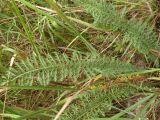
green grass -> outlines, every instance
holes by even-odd
[[[41,119],[52,120],[76,120],[128,120],[136,120],[141,119],[158,120],[159,116],[159,101],[160,59],[160,49],[157,28],[155,25],[158,14],[158,7],[156,1],[153,0],[149,1],[145,0],[141,1],[135,0],[110,0],[112,1],[103,0],[96,2],[99,0],[45,0],[14,0],[6,1],[0,0],[0,91],[0,119],[5,120],[9,119],[24,120],[37,120]]]

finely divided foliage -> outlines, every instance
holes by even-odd
[[[119,100],[124,98],[134,93],[138,92],[138,89],[135,88],[128,85],[126,85],[120,86],[116,85],[111,87],[113,88],[111,89],[105,90],[95,89],[97,90],[92,90],[87,92],[82,96],[80,98],[77,102],[77,103],[73,105],[69,108],[66,111],[61,117],[61,120],[88,120],[92,118],[97,118],[97,117],[101,118],[105,117],[105,112],[107,112],[111,110],[112,106],[112,101],[115,100],[119,99]]]
[[[55,117],[63,105],[65,106],[67,102],[68,98],[76,96],[76,100],[69,105],[67,107],[60,116],[60,120],[85,120],[93,118],[106,118],[106,112],[110,111],[113,106],[113,102],[139,92],[146,90],[148,94],[152,94],[152,89],[145,84],[144,88],[142,84],[139,85],[135,84],[127,84],[117,78],[114,82],[115,77],[124,75],[136,74],[144,72],[147,69],[138,67],[114,57],[109,57],[104,54],[99,54],[96,52],[90,52],[84,53],[83,48],[79,49],[79,52],[76,51],[76,47],[70,47],[66,53],[60,53],[59,49],[49,50],[42,55],[39,54],[42,52],[37,49],[37,54],[30,54],[23,60],[19,60],[15,59],[13,66],[9,68],[5,75],[0,76],[2,85],[8,88],[3,90],[11,89],[15,87],[20,88],[33,87],[33,92],[35,87],[44,87],[42,88],[52,87],[52,81],[56,85],[68,83],[64,85],[70,85],[70,83],[76,83],[72,87],[77,90],[78,88],[78,92],[66,91],[61,90],[57,92],[49,91],[52,95],[48,97],[49,101],[54,98],[53,104],[41,111],[42,106],[38,100],[41,95],[45,97],[42,90],[36,99],[31,106],[31,110],[35,110],[33,106],[37,103],[37,107],[35,112],[30,111],[25,114],[26,108],[24,114],[15,113],[17,118],[32,119],[33,116],[38,119],[44,119],[40,116],[50,117],[49,118]],[[135,19],[128,19],[124,11],[119,8],[117,8],[113,2],[107,2],[107,0],[71,0],[78,5],[83,6],[87,13],[91,14],[94,20],[94,27],[101,28],[100,30],[115,32],[115,34],[120,33],[122,41],[126,41],[134,49],[140,53],[150,58],[154,58],[150,52],[151,49],[158,50],[160,48],[157,43],[157,36],[147,22],[139,21]],[[62,22],[57,13],[55,15],[49,14],[45,14],[44,8],[41,10],[35,5],[24,0],[19,0],[19,2],[12,0],[13,4],[12,5],[17,14],[21,17],[21,13],[17,7],[25,5],[34,10],[33,13],[40,14],[46,16],[50,19],[54,18],[53,21],[62,24],[66,28],[67,28],[66,24],[63,24],[67,18],[64,13],[65,20],[64,18]],[[46,39],[53,36],[53,42],[56,34],[48,36],[47,30],[45,33],[39,33],[46,35]],[[65,34],[57,34],[60,38],[67,39]],[[54,6],[58,5],[54,0],[47,0],[49,4],[53,2]],[[6,93],[4,102],[6,102],[10,100]],[[99,81],[94,80],[98,75],[102,76]],[[11,116],[10,112],[4,110],[7,116]],[[61,45],[61,41],[55,42],[57,46]],[[93,46],[86,41],[84,44],[92,47]],[[67,33],[73,33],[74,31],[68,29]],[[62,13],[61,9],[57,8],[57,12]],[[76,38],[82,38],[78,36],[78,31],[77,29]],[[40,44],[38,44],[34,47],[41,48]],[[143,80],[147,76],[140,75]],[[58,33],[57,28],[52,28]],[[43,31],[43,28],[39,27],[37,28],[39,29]],[[44,101],[46,105],[51,103]],[[44,24],[45,30],[48,26]],[[22,24],[26,23],[22,19]],[[17,101],[22,101],[17,97]],[[2,106],[0,103],[0,108],[4,109]],[[28,10],[29,9],[23,9],[23,11]],[[27,24],[23,26],[27,28]],[[48,41],[46,45],[50,45]],[[34,92],[30,94],[34,96]],[[28,93],[24,98],[28,97]],[[125,114],[122,109],[123,116]],[[10,99],[13,99],[12,94]],[[38,38],[39,32],[36,37]],[[70,42],[73,46],[74,43]],[[16,15],[15,22],[17,19]],[[107,78],[113,78],[111,79],[106,79]],[[23,93],[23,92],[19,94],[22,95]],[[48,95],[47,88],[46,90]],[[67,14],[71,14],[66,12]],[[143,82],[141,81],[137,83]],[[30,99],[32,99],[31,95]]]
[[[33,60],[27,59],[27,60],[17,64],[15,68],[11,69],[10,73],[9,80],[13,85],[13,83],[17,84],[18,83],[22,85],[31,85],[35,84],[46,85],[50,83],[52,81],[63,81],[67,78],[74,80],[72,81],[77,81],[77,78],[82,77],[88,79],[90,79],[96,75],[101,74],[106,77],[109,77],[117,75],[131,73],[136,72],[142,70],[141,68],[137,68],[134,66],[128,63],[117,60],[113,58],[109,58],[105,56],[98,56],[91,54],[82,55],[75,53],[70,57],[69,57],[65,54],[61,55],[61,54],[56,53],[52,56],[48,55],[47,57],[37,57],[33,55],[30,58]]]
[[[85,8],[85,10],[93,16],[94,20],[94,24],[98,27],[111,31],[119,32],[123,35],[125,40],[131,43],[133,47],[141,53],[145,55],[148,55],[148,57],[152,57],[150,55],[150,50],[153,49],[159,49],[159,47],[157,41],[157,37],[155,32],[153,32],[152,28],[148,26],[149,25],[145,22],[139,21],[134,19],[128,20],[125,15],[123,11],[124,10],[116,10],[116,8],[114,4],[109,2],[107,2],[104,0],[76,0],[77,3]]]

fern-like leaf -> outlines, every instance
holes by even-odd
[[[125,40],[131,42],[131,45],[137,50],[141,53],[150,57],[151,57],[150,50],[153,49],[159,49],[158,43],[157,41],[157,37],[155,33],[147,23],[143,21],[139,21],[134,19],[129,20],[127,19],[126,18],[125,14],[122,14],[125,12],[118,12],[113,4],[104,0],[76,0],[76,2],[80,5],[84,6],[84,7],[88,13],[89,13],[93,16],[94,20],[94,24],[98,27],[109,30],[121,32],[124,37]]]
[[[94,90],[87,92],[74,103],[71,105],[69,107],[64,113],[61,117],[61,120],[86,120],[88,119],[100,117],[101,118],[105,117],[105,112],[107,112],[111,110],[112,105],[112,101],[115,100],[119,100],[127,97],[138,92],[138,89],[135,88],[128,85],[124,85],[120,86],[118,85],[113,86],[108,90],[99,90],[101,89]]]
[[[46,57],[37,57],[33,55],[28,59],[19,63],[17,63],[15,68],[11,69],[10,73],[9,74],[9,78],[6,78],[5,82],[16,83],[17,83],[25,85],[30,85],[37,84],[46,85],[50,83],[50,81],[62,81],[67,78],[69,78],[75,81],[80,77],[82,77],[88,79],[98,74],[101,74],[106,77],[110,77],[116,75],[125,74],[134,72],[142,70],[141,68],[138,68],[128,63],[124,62],[122,62],[113,58],[109,58],[105,56],[97,56],[90,54],[88,54],[85,56],[75,53],[70,57],[69,57],[65,54],[60,55],[60,54],[55,53],[54,57],[49,55]]]

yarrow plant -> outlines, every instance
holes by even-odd
[[[158,35],[151,26],[151,22],[144,19],[138,19],[132,16],[128,11],[128,7],[132,10],[148,5],[151,11],[152,7],[150,2],[139,2],[135,3],[115,0],[56,0],[48,0],[44,1],[38,0],[34,1],[20,0],[12,0],[6,3],[9,5],[0,14],[2,18],[0,26],[0,30],[2,41],[0,48],[0,91],[1,95],[0,108],[2,119],[44,119],[48,120],[52,119],[69,120],[95,120],[144,119],[155,119],[158,112],[151,116],[154,111],[159,108],[159,92],[159,86],[157,81],[160,80],[158,72],[160,71],[158,62],[160,47],[158,44]],[[119,50],[115,50],[116,45],[126,48],[123,55]],[[145,66],[139,66],[134,62],[140,60]]]

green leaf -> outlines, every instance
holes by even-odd
[[[109,58],[105,56],[96,56],[92,54],[86,54],[86,57],[83,57],[83,55],[75,53],[70,57],[69,57],[65,54],[61,55],[57,53],[53,56],[48,55],[48,56],[44,58],[45,57],[39,56],[37,57],[33,55],[31,57],[32,60],[28,59],[20,63],[16,64],[16,67],[11,69],[10,72],[9,78],[5,77],[3,85],[4,84],[10,81],[10,84],[21,84],[22,86],[38,84],[43,85],[47,85],[52,81],[56,82],[57,81],[62,81],[65,79],[69,78],[75,81],[81,76],[84,76],[85,79],[89,79],[99,74],[102,74],[102,76],[107,77],[111,77],[120,75],[125,74],[130,74],[136,72],[140,72],[144,71],[144,69],[136,67],[128,63],[117,60],[113,58]]]

